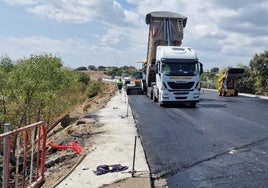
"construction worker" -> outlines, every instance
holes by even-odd
[[[118,81],[117,80],[117,85],[119,92],[120,94],[122,89],[123,83],[121,78],[120,77]]]

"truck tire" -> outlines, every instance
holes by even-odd
[[[238,91],[236,89],[235,92],[234,96],[238,96]]]
[[[152,101],[153,99],[153,90],[151,89],[149,93],[149,96]]]
[[[141,86],[142,89],[145,95],[147,96],[147,88],[145,86],[144,81],[142,81]]]
[[[153,101],[156,102],[158,101],[158,99],[155,95],[153,91]]]
[[[190,102],[189,105],[191,108],[196,108],[196,102]]]

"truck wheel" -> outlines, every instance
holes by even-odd
[[[155,102],[159,101],[158,100],[154,93],[153,94],[153,101]]]
[[[141,88],[145,95],[147,96],[147,90],[145,86],[144,87],[144,82],[142,80],[141,84]]]
[[[189,104],[191,108],[195,108],[196,106],[196,102],[193,102],[189,103]]]
[[[149,98],[151,98],[151,93],[147,88],[146,92],[146,96]]]
[[[153,91],[150,91],[150,99],[153,100]]]
[[[238,91],[236,89],[235,92],[234,96],[238,96]]]

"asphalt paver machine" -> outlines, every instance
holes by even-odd
[[[219,96],[236,96],[238,95],[237,82],[240,78],[241,79],[244,73],[244,69],[242,68],[228,68],[224,73],[219,76],[218,81],[218,91]]]

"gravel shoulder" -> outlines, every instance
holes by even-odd
[[[88,153],[68,176],[56,186],[57,188],[66,187],[138,187],[151,187],[150,176],[143,149],[140,140],[137,138],[136,149],[136,153],[134,171],[135,169],[134,177],[132,177],[134,146],[135,136],[137,136],[137,132],[131,111],[127,102],[127,97],[124,92],[122,93],[116,93],[108,103],[106,107],[95,113],[98,125],[91,134],[93,135],[91,146]],[[116,164],[120,164],[124,166],[128,166],[127,170],[121,172],[109,173],[98,176],[94,174],[93,170],[96,170],[97,165],[113,165]],[[81,170],[85,168],[88,170]]]
[[[142,185],[140,187],[150,187],[150,179],[149,170],[144,155],[143,149],[138,138],[137,141],[135,167],[136,172],[132,178],[132,170],[134,147],[134,140],[137,133],[131,110],[128,106],[126,93],[118,93],[117,89],[115,84],[107,84],[105,91],[82,105],[80,105],[69,114],[68,125],[64,127],[61,122],[48,133],[47,143],[51,142],[60,145],[67,145],[74,142],[83,147],[83,151],[80,155],[72,150],[58,150],[51,147],[47,146],[46,163],[46,169],[45,174],[46,180],[42,188],[59,187],[132,187],[132,185]],[[122,172],[103,174],[105,175],[97,176],[93,173],[97,166],[103,164],[111,165],[114,164],[120,164],[128,167],[128,169]],[[90,75],[91,80],[96,80],[105,78],[104,72],[88,71],[87,74]],[[81,169],[86,168],[86,170]]]

